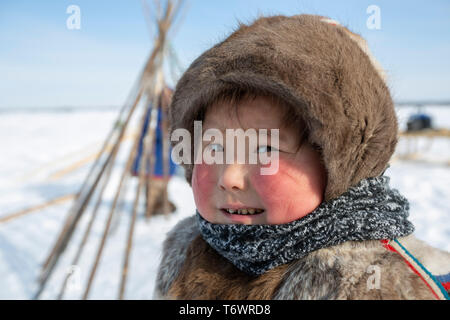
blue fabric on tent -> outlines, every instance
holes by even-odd
[[[162,120],[162,113],[160,108],[158,113],[155,139],[155,160],[154,167],[153,176],[164,176],[163,155],[163,143]],[[143,129],[140,138],[136,157],[133,164],[132,171],[133,175],[139,175],[139,163],[142,156],[143,150],[143,140],[148,130],[152,107],[149,107],[147,112]],[[171,147],[169,147],[169,157],[168,176],[172,176],[176,170],[176,164],[172,160],[170,156],[171,152]],[[150,174],[148,168],[149,164],[147,163],[146,175]]]

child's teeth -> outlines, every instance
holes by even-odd
[[[264,211],[263,209],[259,209],[249,208],[247,209],[239,209],[235,210],[231,209],[226,209],[227,212],[232,214],[236,213],[235,214],[247,215],[248,214],[258,214]]]

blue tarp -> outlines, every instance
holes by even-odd
[[[159,108],[158,112],[155,141],[155,160],[154,167],[153,176],[158,176],[162,177],[164,175],[163,158],[163,142],[162,119],[162,115],[161,108]],[[139,163],[142,156],[143,150],[143,140],[148,129],[152,108],[153,107],[149,106],[145,119],[145,123],[141,132],[137,153],[132,169],[133,175],[139,175]],[[176,170],[176,164],[172,160],[170,156],[171,152],[171,147],[169,147],[169,152],[168,156],[169,160],[168,171],[168,175],[170,176],[174,174]],[[147,164],[146,176],[149,174],[149,162]]]

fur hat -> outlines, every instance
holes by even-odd
[[[223,93],[237,87],[249,91],[277,97],[294,108],[307,125],[309,142],[320,147],[328,178],[325,193],[325,201],[337,197],[364,178],[379,176],[386,168],[397,143],[397,121],[392,99],[381,69],[369,52],[364,40],[344,27],[327,18],[310,15],[298,15],[293,17],[278,16],[258,18],[252,25],[242,25],[226,39],[205,52],[193,62],[177,84],[170,110],[171,131],[177,128],[185,128],[193,134],[194,120],[199,120],[205,109]],[[193,164],[184,164],[186,179],[191,184]]]

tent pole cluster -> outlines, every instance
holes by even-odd
[[[92,230],[106,188],[111,182],[111,176],[117,165],[118,155],[122,145],[123,138],[134,114],[143,106],[143,111],[139,121],[139,127],[143,128],[147,116],[147,112],[151,112],[149,118],[148,129],[143,138],[143,151],[139,161],[138,180],[135,191],[122,265],[118,298],[123,300],[126,290],[126,285],[133,242],[133,237],[141,194],[145,193],[147,199],[151,188],[152,173],[155,161],[155,130],[158,118],[158,112],[162,112],[160,104],[166,88],[164,77],[163,67],[166,53],[168,33],[172,29],[175,17],[181,6],[182,1],[166,0],[163,6],[157,0],[158,14],[156,18],[157,34],[152,51],[139,78],[126,102],[122,108],[116,121],[88,173],[70,209],[57,239],[44,262],[38,281],[38,288],[33,299],[38,299],[44,290],[47,283],[73,235],[81,218],[88,209],[92,207],[92,211],[71,265],[77,265],[81,257]],[[113,198],[103,229],[102,237],[97,249],[94,261],[89,271],[88,280],[83,292],[82,299],[88,299],[106,243],[110,234],[113,220],[123,211],[121,206],[132,174],[132,169],[141,137],[137,134],[134,139]],[[162,121],[163,143],[163,180],[168,182],[169,140],[167,129],[167,121]],[[57,298],[62,299],[66,290],[70,274],[66,274]],[[163,202],[164,214],[169,213],[169,202],[165,191]],[[152,213],[148,200],[145,207],[145,215],[148,219]],[[95,197],[95,204],[90,204]]]

